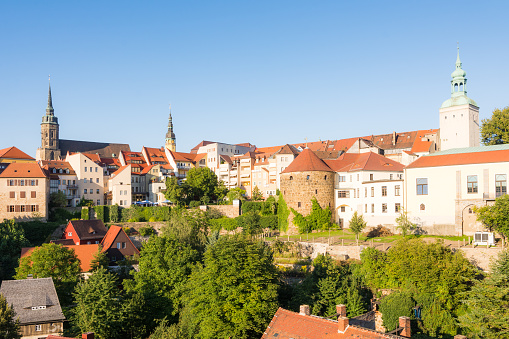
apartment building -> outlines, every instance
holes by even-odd
[[[376,153],[371,152],[357,154],[345,153],[336,160],[325,160],[328,166],[335,171],[335,189],[334,193],[335,205],[335,220],[340,226],[349,227],[349,222],[355,212],[363,216],[369,226],[383,225],[392,226],[396,224],[395,219],[399,216],[403,206],[403,175],[404,165]]]
[[[131,172],[131,165],[129,164],[121,167],[111,175],[108,180],[108,193],[106,194],[107,200],[107,205],[117,205],[125,207],[129,207],[132,203],[132,199]]]
[[[46,219],[48,215],[47,202],[49,194],[49,175],[36,163],[10,163],[0,175],[0,220],[11,219],[26,221],[36,218]]]
[[[45,169],[50,179],[50,188],[49,193],[51,194],[60,191],[66,195],[67,202],[67,206],[71,207],[76,207],[79,203],[81,196],[78,184],[78,178],[70,163],[58,160],[41,160],[39,163],[42,168]]]
[[[104,170],[99,155],[95,154],[76,153],[72,154],[68,154],[66,157],[66,162],[68,162],[75,171],[77,179],[78,193],[81,197],[92,201],[97,205],[104,205]]]

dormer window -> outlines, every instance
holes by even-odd
[[[55,173],[56,173],[56,169],[54,167],[52,172]]]
[[[61,169],[59,169],[59,173],[63,173],[63,170]]]
[[[68,236],[72,236],[72,232],[68,232]]]

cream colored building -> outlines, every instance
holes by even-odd
[[[120,167],[117,171],[112,174],[108,181],[108,191],[111,196],[111,200],[107,200],[109,205],[117,205],[125,207],[129,207],[132,203],[131,184],[131,166],[130,164]]]
[[[95,205],[104,205],[104,184],[103,167],[94,160],[94,155],[90,155],[82,153],[75,153],[70,155],[67,155],[66,160],[72,167],[76,173],[78,190],[79,194],[84,198],[93,201]]]
[[[396,219],[400,214],[403,204],[403,165],[376,153],[371,152],[355,154],[346,153],[336,160],[325,160],[326,164],[336,172],[334,197],[335,203],[335,220],[340,226],[349,227],[349,222],[355,212],[362,215],[368,226],[384,225],[394,229]]]
[[[483,226],[477,221],[472,207],[485,205],[493,201],[499,196],[507,194],[507,181],[509,174],[509,145],[498,145],[496,146],[484,146],[443,151],[419,158],[405,169],[405,205],[412,220],[430,234],[471,235],[476,231],[483,230]]]
[[[49,179],[44,170],[36,163],[10,163],[0,175],[0,221],[7,219],[15,219],[21,221],[28,221],[37,218],[47,219],[48,213]]]

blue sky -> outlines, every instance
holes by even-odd
[[[460,42],[461,58],[468,77],[468,95],[479,104],[481,119],[490,117],[493,109],[509,105],[508,30],[506,20],[509,3],[484,1],[372,1],[293,1],[0,1],[0,68],[3,77],[0,83],[2,128],[0,148],[16,146],[33,156],[40,143],[40,123],[46,107],[48,73],[51,77],[55,115],[59,118],[61,139],[130,143],[131,150],[140,151],[142,146],[158,147],[163,145],[170,102],[172,109],[178,151],[187,152],[203,139],[231,143],[250,142],[260,147],[319,140],[343,138],[438,127],[438,108],[450,95],[450,77],[456,58],[456,41]]]

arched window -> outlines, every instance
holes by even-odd
[[[291,177],[288,179],[293,180],[293,176],[289,176]]]

